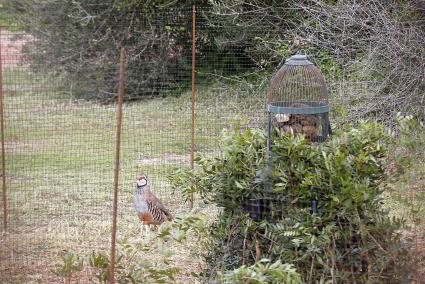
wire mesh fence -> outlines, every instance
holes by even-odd
[[[56,283],[60,281],[54,271],[62,252],[70,250],[83,254],[96,250],[108,251],[110,244],[117,111],[119,52],[121,45],[126,51],[125,88],[122,125],[117,238],[137,238],[142,234],[136,212],[133,207],[133,197],[137,176],[142,173],[148,176],[152,191],[175,216],[183,216],[190,211],[190,204],[181,192],[172,191],[167,177],[174,174],[178,168],[190,167],[193,150],[198,153],[220,153],[219,138],[223,129],[235,127],[266,127],[266,92],[271,75],[283,62],[279,56],[274,55],[268,66],[262,65],[262,53],[253,47],[243,50],[240,43],[247,40],[236,24],[231,30],[228,16],[209,10],[196,11],[196,50],[192,50],[193,12],[190,8],[159,13],[152,19],[144,19],[129,25],[132,15],[118,19],[115,25],[128,25],[124,32],[118,33],[106,26],[89,32],[90,22],[86,23],[84,33],[65,25],[46,35],[47,23],[38,30],[1,27],[0,39],[2,71],[3,109],[5,165],[3,175],[7,181],[2,191],[7,194],[7,199],[3,200],[1,217],[0,280],[7,283],[27,282]],[[345,91],[339,86],[329,86],[337,106],[350,104],[342,101]],[[181,265],[190,270],[196,263],[187,255]],[[83,283],[90,274],[86,272],[77,275]],[[192,67],[192,51],[195,55],[196,71]],[[261,31],[264,27],[253,24],[250,28]],[[191,104],[194,93],[196,97],[195,110]],[[192,150],[192,132],[196,147]],[[193,109],[195,114],[194,124],[192,120]],[[193,82],[192,72],[197,75]]]
[[[34,62],[32,56],[25,56],[24,47],[30,47],[35,39],[20,32],[9,32],[3,29],[1,33],[3,73],[4,111],[6,163],[8,229],[4,234],[1,252],[2,276],[5,282],[46,281],[53,281],[50,271],[58,252],[78,246],[89,248],[95,246],[108,247],[109,237],[102,232],[110,232],[110,187],[113,162],[114,136],[113,129],[116,123],[115,106],[97,105],[87,101],[73,101],[62,83],[62,79],[55,76],[44,62]]]
[[[61,280],[53,273],[61,252],[71,250],[83,254],[95,249],[107,251],[110,245],[115,135],[117,124],[117,107],[116,103],[118,80],[119,45],[126,49],[125,96],[123,115],[118,213],[118,234],[120,238],[141,236],[140,224],[133,206],[133,195],[137,175],[142,172],[148,176],[154,193],[176,217],[189,211],[189,206],[180,192],[172,192],[167,178],[177,168],[191,166],[192,100],[191,79],[191,38],[192,10],[162,13],[154,19],[134,27],[138,40],[128,39],[113,46],[109,38],[103,42],[110,50],[93,56],[81,40],[69,47],[65,44],[76,40],[77,34],[70,34],[71,39],[59,41],[60,36],[45,37],[37,32],[12,31],[6,27],[2,27],[0,36],[3,79],[3,106],[5,149],[5,169],[7,200],[7,216],[2,215],[2,233],[0,255],[1,280],[5,282],[56,282]],[[197,65],[202,67],[206,58],[214,65],[197,72],[195,134],[196,152],[217,151],[220,131],[238,121],[249,126],[262,124],[263,101],[257,93],[259,88],[242,77],[231,77],[233,61],[237,54],[230,49],[212,60],[211,50],[205,49],[196,52]],[[202,40],[202,34],[209,27],[203,24],[200,16],[198,37]],[[237,62],[237,68],[245,68],[246,62]],[[182,42],[174,43],[177,34]],[[95,32],[92,40],[99,39]],[[80,52],[81,58],[73,58]],[[151,30],[142,30],[149,25]]]

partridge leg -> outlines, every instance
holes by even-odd
[[[150,227],[150,231],[152,232],[156,232],[158,228],[157,225],[153,225]]]
[[[147,235],[149,231],[149,226],[150,226],[148,222],[144,221],[142,222],[143,234],[143,235]]]

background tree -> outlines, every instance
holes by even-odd
[[[425,1],[393,1],[371,0],[328,1],[322,0],[304,1],[300,0],[287,2],[275,1],[240,0],[224,1],[219,0],[212,3],[217,15],[227,15],[224,21],[221,17],[216,21],[224,23],[225,31],[223,38],[229,42],[238,42],[251,51],[255,62],[264,66],[277,66],[279,61],[302,49],[310,55],[323,71],[331,86],[341,86],[344,90],[341,97],[334,98],[348,108],[347,122],[370,117],[392,124],[397,112],[409,112],[424,119],[425,115],[423,106],[425,99],[425,51],[423,47],[425,43]]]
[[[191,5],[190,1],[184,2],[177,11],[172,9],[178,1],[165,0],[151,1],[134,1],[130,0],[114,1],[91,0],[87,1],[43,0],[24,0],[22,1],[7,1],[5,7],[26,32],[34,36],[35,40],[27,46],[27,52],[32,60],[32,66],[35,70],[48,68],[61,75],[74,85],[76,90],[85,96],[108,100],[115,98],[117,65],[120,45],[126,47],[127,55],[126,89],[127,100],[142,96],[159,94],[161,88],[175,87],[190,78],[190,63],[191,25],[188,10]]]
[[[193,2],[198,6],[197,50],[199,78],[210,80],[212,74],[231,76],[254,74],[263,81],[282,64],[283,59],[302,50],[311,56],[330,82],[331,90],[343,89],[343,92],[335,92],[334,101],[348,108],[346,120],[350,121],[370,117],[392,124],[397,112],[409,112],[424,119],[425,84],[424,79],[425,67],[424,2],[419,0],[414,1],[352,0],[347,1],[315,0],[311,1],[245,0],[202,0]],[[162,0],[150,1],[129,0],[109,1],[22,0],[18,1],[6,1],[5,7],[21,26],[36,39],[28,48],[34,67],[47,66],[73,84],[78,91],[88,97],[111,99],[115,98],[118,46],[127,47],[127,95],[129,100],[143,96],[170,93],[178,94],[190,82],[191,22],[191,1]]]

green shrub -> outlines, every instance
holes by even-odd
[[[72,252],[65,252],[61,257],[62,262],[62,266],[61,266],[55,271],[54,272],[56,275],[66,279],[66,283],[71,283],[72,274],[82,271],[84,264],[84,259],[77,255]]]
[[[271,263],[267,260],[262,260],[249,267],[243,266],[232,271],[227,271],[224,275],[220,275],[219,283],[233,283],[256,284],[268,283],[275,284],[281,283],[290,284],[297,284],[302,282],[300,276],[291,265],[287,264],[282,264],[279,260],[274,263]]]
[[[208,228],[206,223],[207,215],[200,213],[193,213],[183,217],[178,217],[172,222],[163,223],[159,228],[157,234],[153,239],[149,237],[137,239],[122,238],[117,241],[115,265],[115,277],[116,283],[124,284],[129,283],[135,284],[140,283],[176,283],[177,277],[181,271],[181,265],[175,261],[179,256],[173,247],[182,245],[191,252],[191,256],[196,259],[200,257],[198,251],[202,248],[206,247],[209,240],[208,235]],[[67,280],[67,283],[71,283],[72,277],[82,271],[90,278],[91,283],[109,283],[110,277],[109,272],[111,263],[111,259],[109,251],[99,250],[101,251],[92,251],[90,254],[82,256],[72,252],[68,252],[61,256],[61,263],[53,273]],[[198,276],[192,270],[192,276]]]
[[[401,276],[400,268],[404,262],[405,250],[400,241],[397,231],[401,225],[401,220],[391,220],[382,206],[381,194],[384,189],[384,162],[388,137],[386,129],[377,124],[363,123],[355,128],[346,127],[324,144],[316,145],[301,136],[289,136],[277,130],[272,142],[270,160],[266,164],[265,153],[266,138],[263,130],[250,129],[224,135],[223,154],[219,157],[197,159],[198,167],[194,172],[174,176],[171,180],[173,186],[200,192],[206,201],[212,201],[222,208],[220,216],[211,228],[212,245],[206,259],[208,265],[204,272],[206,279],[216,278],[217,272],[232,270],[243,265],[252,265],[262,258],[293,264],[304,282],[313,283],[317,281],[335,281],[339,283],[382,283],[398,282]],[[271,217],[261,221],[254,221],[245,209],[246,199],[269,199],[273,213]],[[313,199],[318,203],[318,214],[311,214]]]

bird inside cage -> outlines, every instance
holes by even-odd
[[[313,114],[293,114],[283,113],[281,114],[276,114],[275,117],[277,127],[281,129],[285,132],[293,134],[303,134],[312,141],[319,135],[320,131],[320,116]],[[299,103],[293,103],[288,107],[297,108],[307,108],[308,106],[307,104]]]
[[[142,174],[137,178],[136,183],[136,189],[134,193],[134,208],[136,209],[139,218],[143,225],[145,225],[151,229],[156,230],[157,226],[167,221],[172,221],[173,217],[169,210],[165,207],[162,203],[152,192],[146,175]]]

